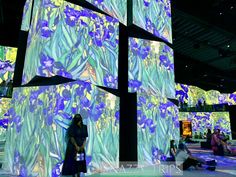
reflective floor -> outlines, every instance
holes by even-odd
[[[217,166],[215,171],[210,171],[205,169],[201,170],[196,170],[193,168],[191,168],[183,172],[176,169],[174,165],[170,163],[165,163],[160,165],[150,166],[144,166],[140,168],[125,168],[115,169],[109,172],[103,172],[96,174],[90,175],[88,176],[97,177],[101,176],[108,177],[124,176],[126,177],[130,176],[139,177],[147,177],[152,176],[159,177],[170,177],[174,176],[193,177],[236,177],[236,155],[235,157],[223,156],[225,157],[218,156],[214,156],[211,151],[212,150],[206,150],[200,149],[200,145],[198,144],[187,145],[190,149],[194,156],[200,157],[206,159],[216,159],[217,161]],[[10,174],[2,169],[0,171],[0,177],[17,177],[15,176]]]

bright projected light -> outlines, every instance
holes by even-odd
[[[228,94],[224,93],[220,93],[220,92],[216,90],[212,90],[206,91],[198,87],[194,86],[176,83],[176,87],[175,85],[176,91],[176,98],[182,103],[187,103],[188,106],[192,106],[193,107],[197,105],[199,101],[200,102],[203,103],[205,100],[206,105],[222,104],[235,105],[236,103],[236,94],[234,93]]]
[[[172,43],[172,39],[171,14],[171,4],[170,0],[133,0],[133,23],[158,37],[168,42]]]
[[[82,115],[84,124],[88,126],[88,140],[86,148],[88,174],[104,171],[118,167],[119,159],[119,98],[88,83],[80,81],[54,86],[28,87],[14,88],[14,91],[12,107],[8,110],[9,127],[6,139],[5,158],[5,168],[15,174],[22,176],[59,177],[62,168],[66,147],[65,134],[74,114],[79,113]]]
[[[125,25],[127,25],[127,0],[86,0],[101,10],[105,12],[113,17],[117,19],[122,23]]]
[[[17,48],[8,47],[2,46],[0,46],[0,84],[3,80],[8,81],[13,80],[14,71],[15,67],[15,64],[17,52]]]
[[[32,9],[33,0],[26,0],[24,7],[22,21],[21,26],[21,30],[24,31],[29,31],[30,27],[30,23],[31,19],[30,21],[31,17]],[[33,15],[32,16],[33,18]]]
[[[224,134],[229,136],[230,140],[232,138],[231,135],[230,119],[229,114],[228,112],[179,112],[179,120],[188,120],[192,122],[192,129],[193,137],[195,134],[199,135],[201,131],[202,134],[207,133],[207,130],[208,128],[212,130],[212,133],[215,128],[222,130],[220,131],[225,133]]]
[[[173,139],[178,141],[180,134],[179,130],[178,109],[173,103],[169,101],[165,98],[158,97],[145,93],[138,93],[137,101],[138,103],[137,111],[138,127],[138,159],[139,163],[143,163],[154,164],[158,162],[158,160],[164,160],[166,156],[169,152],[170,142]]]
[[[173,50],[165,44],[160,42],[141,39],[135,38],[129,38],[129,91],[132,92],[140,91],[144,90],[148,93],[156,95],[161,95],[164,97],[175,98],[175,90],[174,71],[174,67]]]
[[[5,117],[8,115],[5,115],[10,107],[10,105],[11,99],[7,98],[0,98],[0,141],[5,141],[6,131],[6,130],[8,126],[8,119]]]
[[[117,88],[118,64],[118,28],[119,24],[117,20],[108,16],[103,15],[70,3],[63,1],[36,1],[34,5],[34,16],[29,33],[24,69],[22,80],[23,84],[28,83],[35,75],[49,77],[57,75],[77,80],[81,80],[89,82],[93,84],[113,88]]]

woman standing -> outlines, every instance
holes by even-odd
[[[65,158],[62,170],[62,175],[73,175],[73,177],[75,177],[77,173],[77,177],[80,177],[80,172],[86,173],[87,171],[86,163],[85,156],[86,158],[85,152],[86,138],[88,137],[87,126],[83,124],[82,118],[80,114],[76,114],[73,119],[71,124],[67,131],[68,141],[65,157]]]

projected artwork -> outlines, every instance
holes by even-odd
[[[222,94],[221,99],[222,97],[222,101],[223,100],[230,105],[236,105],[236,92],[229,94]]]
[[[98,85],[113,88],[117,88],[118,56],[118,21],[115,19],[69,3],[65,1],[47,1],[47,3],[38,0],[35,4],[35,8],[39,10],[34,10],[35,18],[33,19],[29,34],[23,76],[23,82],[24,84],[30,81],[35,75],[48,77],[58,75],[68,78],[86,81]]]
[[[122,23],[126,25],[127,25],[127,0],[85,0],[89,2],[100,9],[101,10],[105,12],[113,17],[117,19]]]
[[[115,96],[88,83],[80,81],[54,86],[30,87],[15,88],[12,106],[8,111],[9,119],[9,133],[7,134],[5,159],[7,163],[4,167],[14,174],[21,176],[59,177],[62,167],[66,145],[65,134],[74,114],[79,112],[84,119],[83,122],[87,125],[89,137],[86,147],[88,174],[107,170],[118,166],[119,158],[119,99]]]
[[[175,85],[176,91],[176,97],[181,103],[185,103],[189,106],[196,106],[199,102],[203,104],[205,100],[205,104],[210,105],[218,104],[222,104],[235,105],[236,103],[236,93],[227,94],[225,93],[220,93],[220,92],[216,90],[212,90],[206,91],[200,88],[195,86],[191,86],[183,84],[176,83],[176,87]]]
[[[194,136],[195,134],[199,135],[201,131],[201,133],[207,133],[207,130],[208,128],[212,130],[212,133],[215,128],[219,129],[231,138],[231,133],[230,120],[229,113],[227,112],[179,112],[179,120],[187,120],[192,122],[192,132]]]
[[[161,95],[164,97],[175,98],[175,90],[174,71],[174,67],[173,50],[165,44],[160,42],[145,40],[144,39],[130,38],[129,41],[129,91],[134,92],[144,90],[151,94],[157,95]]]
[[[14,72],[15,66],[16,57],[17,53],[17,48],[8,47],[2,46],[0,46],[0,84],[3,80],[8,81],[9,81],[13,79]]]
[[[144,29],[158,37],[161,38],[166,41],[172,43],[172,39],[171,14],[171,4],[170,0],[159,0],[161,1],[155,0],[133,0],[133,23],[138,26]]]
[[[5,115],[10,107],[10,105],[11,99],[7,98],[0,98],[0,141],[6,140],[5,139],[5,135],[8,124],[8,120],[5,116],[7,115]]]
[[[171,102],[164,98],[153,96],[149,94],[145,93],[138,93],[137,101],[138,101],[137,113],[138,125],[138,159],[139,163],[144,163],[155,164],[159,160],[161,160],[167,156],[169,152],[170,140],[175,139],[173,140],[178,140],[180,135],[179,131],[178,108]]]
[[[21,30],[24,31],[29,31],[30,25],[31,16],[32,10],[32,6],[33,0],[26,0],[24,7],[22,21],[21,26]]]

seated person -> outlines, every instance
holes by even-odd
[[[194,166],[196,170],[197,169],[201,169],[201,165],[203,164],[215,166],[216,164],[215,160],[210,161],[206,161],[203,159],[198,158],[194,157],[186,152],[185,147],[186,146],[182,143],[180,143],[178,149],[176,153],[175,160],[176,158],[176,166],[182,170],[187,170],[189,167]],[[215,170],[215,167],[214,167],[209,170]]]
[[[175,161],[175,157],[177,149],[176,145],[175,144],[175,140],[171,140],[170,143],[170,158],[167,160],[174,161]]]
[[[220,133],[220,130],[219,129],[215,129],[213,135],[212,133],[211,144],[213,152],[214,155],[218,155],[222,156],[224,155],[223,142],[219,137]]]

